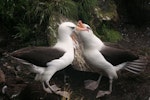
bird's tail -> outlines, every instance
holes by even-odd
[[[139,74],[140,72],[144,71],[145,67],[146,69],[147,64],[147,60],[144,58],[140,58],[140,59],[132,61],[133,62],[127,62],[120,64],[115,67],[116,71],[118,71],[122,69],[124,69],[130,72],[135,74]]]
[[[22,59],[12,56],[11,55],[11,54],[6,52],[6,53],[1,54],[5,57],[4,58],[10,59],[8,60],[13,60],[13,62],[20,64],[26,65],[27,69],[32,72],[38,74],[42,74],[45,70],[45,68],[43,67],[37,66],[26,61]]]
[[[139,60],[135,60],[132,62],[128,62],[124,68],[126,70],[130,72],[135,74],[139,74],[140,72],[144,71],[145,67],[146,69],[147,64],[147,60],[145,59],[137,59]]]
[[[24,60],[14,57],[10,56],[13,60],[24,65],[26,65],[29,70],[34,73],[39,74],[41,74],[46,70],[42,67],[40,67],[30,63]]]

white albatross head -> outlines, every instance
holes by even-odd
[[[103,42],[94,34],[90,26],[87,24],[82,23],[82,21],[78,21],[78,23],[75,30],[76,34],[80,36],[78,37],[80,37],[84,47],[87,48],[95,48],[99,49],[103,46]]]
[[[83,42],[87,42],[85,41],[89,42],[90,39],[91,41],[91,36],[93,36],[93,32],[91,28],[88,24],[82,23],[82,21],[78,21],[77,25],[75,29],[75,33],[80,36]]]
[[[58,31],[58,35],[62,35],[61,36],[63,35],[66,36],[66,35],[70,36],[73,32],[76,26],[74,23],[70,22],[63,22],[63,23],[59,25]]]
[[[76,43],[75,36],[73,34],[75,30],[76,26],[74,23],[70,22],[63,22],[63,23],[59,25],[58,30],[58,39],[57,37],[58,41],[58,42],[55,47],[59,47],[62,48],[62,46],[64,49],[64,46],[61,45],[63,44],[61,43],[66,43],[64,44],[63,45],[68,45],[67,46],[68,49],[69,45],[72,45],[72,41],[73,43],[73,47],[75,47]],[[71,37],[71,41],[70,39]]]

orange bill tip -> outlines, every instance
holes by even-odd
[[[76,29],[78,31],[89,31],[82,22],[80,19],[77,24]]]
[[[81,20],[79,20],[77,24],[77,26],[82,27],[80,28],[85,28],[85,26],[83,24]]]
[[[77,26],[76,25],[76,30],[79,31],[90,31],[88,29],[84,27],[84,28]]]

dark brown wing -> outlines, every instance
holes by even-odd
[[[140,57],[136,56],[130,52],[125,50],[115,48],[107,46],[106,45],[103,49],[102,47],[102,50],[100,50],[101,53],[107,61],[111,63],[111,64],[115,66],[116,65],[121,64],[121,63],[135,60],[139,58]]]
[[[65,52],[61,50],[55,48],[47,47],[29,47],[21,49],[20,49],[11,53],[11,56],[21,59],[26,60],[26,61],[38,66],[45,67],[46,67],[46,63],[52,60],[57,59],[63,56]]]

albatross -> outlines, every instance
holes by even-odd
[[[73,34],[74,29],[76,26],[74,23],[70,22],[64,22],[58,26],[58,36],[57,43],[52,47],[28,47],[17,50],[11,53],[10,54],[11,57],[16,60],[19,61],[24,64],[29,65],[30,65],[29,70],[34,73],[36,73],[35,81],[36,80],[41,81],[43,86],[43,88],[46,92],[51,93],[53,92],[59,95],[61,95],[67,97],[69,97],[68,96],[67,92],[63,91],[61,91],[58,87],[54,85],[50,85],[49,82],[53,75],[58,71],[63,69],[71,64],[74,58],[74,43],[71,37],[72,32]]]
[[[81,21],[79,21],[76,28],[76,33],[80,38],[82,42],[83,48],[82,50],[84,58],[86,62],[91,68],[95,72],[99,74],[100,74],[100,76],[97,81],[95,81],[89,80],[85,81],[85,88],[93,90],[95,90],[98,86],[100,82],[102,75],[107,76],[109,79],[109,89],[110,90],[106,91],[99,90],[97,94],[96,98],[98,98],[105,95],[111,94],[112,90],[112,85],[113,79],[117,79],[118,77],[117,72],[122,69],[124,69],[135,74],[139,74],[142,70],[143,71],[146,65],[146,61],[143,60],[143,59],[128,51],[123,49],[120,49],[108,46],[103,43],[93,32],[89,25],[81,23],[83,22]]]

